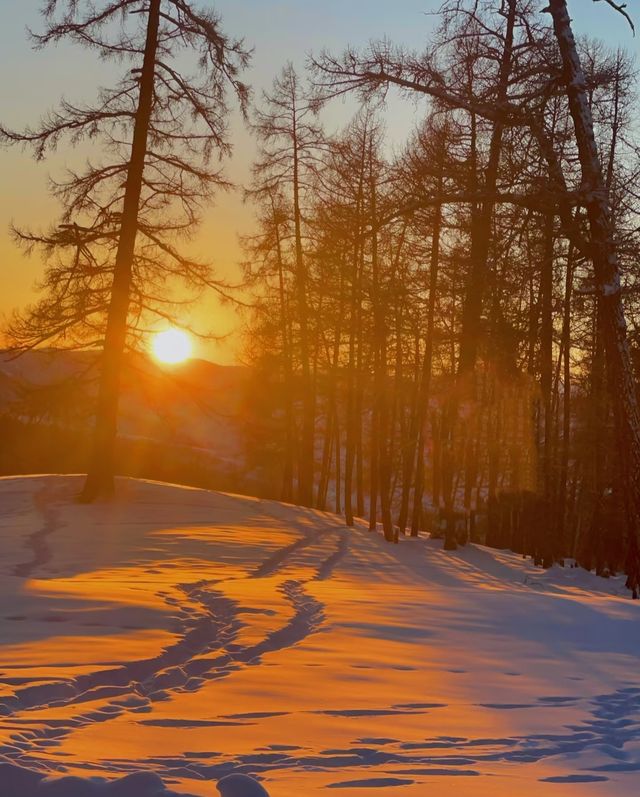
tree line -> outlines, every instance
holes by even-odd
[[[424,52],[415,54],[383,40],[364,50],[316,56],[302,78],[289,64],[263,98],[254,127],[260,148],[247,198],[256,205],[257,233],[246,240],[245,275],[256,299],[247,323],[247,351],[261,388],[252,401],[255,414],[267,419],[250,443],[262,451],[261,464],[275,494],[303,504],[345,513],[347,525],[364,516],[372,529],[381,521],[387,541],[425,529],[442,534],[447,549],[471,537],[527,554],[546,567],[569,556],[603,574],[626,570],[630,589],[638,593],[638,401],[633,362],[635,335],[627,332],[626,317],[635,321],[638,251],[638,144],[633,115],[637,86],[632,58],[623,50],[612,52],[596,41],[575,41],[565,2],[551,2],[544,15],[527,0],[479,3],[454,0],[440,8],[440,24]],[[422,104],[423,119],[400,153],[389,153],[380,105],[393,89]],[[323,106],[344,94],[356,94],[361,106],[351,123],[338,134],[327,134],[320,124]]]
[[[324,52],[311,60],[308,77],[288,65],[253,107],[242,74],[251,57],[245,43],[226,36],[219,16],[185,0],[50,0],[44,4],[45,32],[32,35],[38,47],[69,40],[125,67],[121,80],[87,104],[61,103],[35,126],[18,132],[0,125],[0,144],[29,146],[39,160],[65,140],[75,146],[96,146],[96,157],[52,186],[63,213],[47,233],[15,229],[16,240],[45,254],[41,299],[13,317],[7,332],[15,352],[50,344],[101,350],[93,450],[82,500],[112,495],[120,386],[125,353],[141,343],[154,319],[179,319],[186,292],[227,291],[207,263],[190,258],[183,246],[216,193],[230,187],[219,162],[230,154],[228,123],[233,100],[254,130],[260,148],[246,196],[256,209],[256,232],[246,239],[245,286],[255,297],[247,322],[246,348],[260,387],[251,394],[250,455],[283,499],[344,513],[348,524],[365,515],[373,529],[380,520],[387,540],[428,528],[441,531],[448,549],[471,536],[530,554],[544,566],[570,555],[603,573],[624,569],[635,596],[640,586],[640,420],[633,360],[636,308],[638,146],[633,113],[637,80],[628,54],[574,38],[566,0],[552,0],[542,13],[531,0],[446,0],[439,11],[439,25],[421,54],[382,41],[339,55]],[[390,153],[380,107],[392,89],[421,104],[423,119],[400,153]],[[346,130],[328,135],[321,123],[323,106],[348,94],[361,106]],[[605,12],[626,14],[622,4],[607,0]]]

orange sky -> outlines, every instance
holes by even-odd
[[[301,68],[307,53],[325,47],[338,51],[348,43],[360,45],[385,35],[395,42],[418,48],[435,21],[423,12],[437,9],[441,0],[403,0],[391,4],[386,0],[337,0],[282,2],[275,0],[219,0],[214,4],[223,17],[225,30],[232,36],[245,36],[247,43],[255,47],[253,65],[246,77],[260,95],[288,58]],[[114,68],[96,62],[95,55],[78,48],[59,47],[37,52],[32,51],[24,33],[27,25],[38,29],[39,0],[0,0],[3,22],[0,31],[0,57],[4,79],[0,88],[0,117],[5,124],[17,127],[35,121],[64,93],[69,99],[88,98],[96,85],[109,82]],[[0,153],[0,261],[2,265],[0,316],[34,298],[33,286],[43,268],[37,256],[27,259],[9,238],[9,223],[36,227],[45,226],[56,217],[56,204],[47,194],[47,179],[79,156],[62,146],[57,154],[43,163],[35,163],[30,156],[15,149]],[[204,223],[194,242],[198,254],[214,263],[219,275],[233,281],[239,278],[237,264],[242,255],[237,236],[251,231],[251,211],[242,204],[239,193],[221,194],[216,205],[206,212]],[[236,362],[241,355],[237,318],[230,306],[222,307],[209,295],[193,311],[193,322],[199,330],[228,335],[221,344],[200,344],[197,354],[221,362]],[[622,20],[603,5],[594,5],[584,0],[572,0],[577,30],[603,36],[611,45],[620,42],[629,47],[636,46]],[[253,150],[251,138],[236,114],[231,130],[235,153],[227,174],[237,185],[246,181]],[[422,112],[408,102],[392,100],[387,120],[391,140],[397,146]],[[329,111],[328,126],[334,128],[347,120],[354,107],[340,102]]]

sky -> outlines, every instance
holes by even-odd
[[[221,15],[225,31],[232,37],[242,37],[254,50],[252,64],[244,79],[252,85],[257,100],[288,59],[302,71],[307,55],[325,48],[338,52],[349,44],[358,46],[383,37],[411,48],[420,48],[434,24],[434,13],[441,0],[298,0],[291,2],[264,0],[199,0],[199,5],[213,6]],[[77,47],[60,46],[35,52],[27,39],[26,28],[39,29],[41,0],[0,0],[0,118],[5,126],[16,128],[35,122],[63,95],[69,99],[88,99],[97,86],[109,83],[112,68],[96,62],[95,54]],[[57,176],[78,154],[63,146],[45,162],[35,163],[29,154],[18,149],[0,150],[0,321],[36,297],[34,286],[42,272],[42,263],[37,255],[27,258],[10,238],[9,224],[45,228],[57,215],[57,203],[48,196],[48,175]],[[201,256],[213,263],[218,274],[231,282],[239,278],[238,262],[243,258],[238,236],[251,232],[251,214],[237,191],[220,195],[215,205],[208,209],[193,245]],[[197,354],[226,364],[243,360],[239,320],[232,308],[219,306],[211,296],[206,296],[193,311],[188,321],[204,332],[211,331],[224,337],[219,343],[198,343]],[[583,0],[569,0],[576,32],[599,37],[612,46],[620,45],[637,52],[638,44],[623,19],[604,4]],[[227,176],[239,186],[246,182],[254,145],[238,114],[234,114],[231,131],[234,154],[227,167]],[[392,142],[399,146],[421,116],[420,104],[392,97],[385,122]],[[330,110],[329,125],[340,126],[356,107],[343,101]],[[640,0],[628,0],[628,10],[640,21]]]

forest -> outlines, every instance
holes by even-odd
[[[626,381],[637,360],[637,280],[640,251],[638,189],[637,73],[630,53],[589,39],[571,40],[561,3],[550,3],[546,17],[532,1],[500,3],[447,3],[425,51],[417,55],[387,41],[373,42],[368,50],[314,55],[304,76],[286,66],[260,104],[253,127],[261,145],[247,197],[256,207],[259,231],[245,241],[245,276],[254,293],[254,306],[246,316],[247,357],[255,368],[254,414],[270,419],[251,442],[277,496],[303,504],[368,519],[372,530],[381,521],[387,541],[427,529],[451,549],[469,539],[528,555],[545,568],[570,556],[603,576],[625,570],[637,595],[637,384]],[[385,141],[384,101],[394,89],[418,104],[423,119],[401,151],[391,152]],[[321,124],[323,107],[350,92],[362,104],[353,120],[337,134],[328,136]]]
[[[46,345],[99,350],[94,439],[82,498],[89,502],[113,492],[121,385],[128,351],[144,348],[153,320],[175,321],[198,295],[215,295],[239,307],[243,328],[242,359],[251,366],[245,444],[248,467],[259,471],[263,494],[344,515],[348,525],[365,516],[372,530],[381,522],[388,542],[429,530],[450,550],[469,539],[522,553],[544,567],[570,558],[604,576],[624,571],[635,597],[640,588],[640,419],[634,361],[637,357],[638,184],[637,72],[630,52],[574,35],[566,2],[555,1],[542,11],[534,0],[446,0],[422,52],[413,52],[388,40],[372,41],[367,48],[310,54],[305,71],[286,63],[270,89],[255,97],[242,77],[252,57],[249,45],[224,33],[220,16],[182,2],[118,0],[100,10],[56,2],[44,6],[45,32],[32,34],[38,48],[69,40],[98,51],[105,60],[142,62],[88,105],[64,99],[35,126],[17,131],[0,126],[0,143],[25,147],[42,160],[66,141],[75,146],[97,145],[105,157],[51,184],[63,214],[49,231],[13,230],[20,246],[43,252],[47,264],[37,301],[11,317],[5,334],[16,354]],[[229,119],[232,111],[241,113],[258,147],[244,198],[255,216],[253,232],[243,237],[242,279],[231,285],[185,247],[215,196],[232,187],[221,165],[231,153]],[[402,146],[391,146],[386,129],[390,93],[415,106],[419,121]],[[356,113],[343,130],[328,130],[325,112],[342,99],[351,101]],[[601,13],[621,15],[634,28],[624,6],[608,0]]]
[[[8,168],[0,202],[0,442],[0,797],[321,797],[334,788],[344,795],[500,797],[636,797],[640,792],[640,177],[639,78],[634,53],[635,11],[620,0],[298,0],[4,0],[0,30],[0,168]],[[26,42],[14,36],[16,18],[29,26]]]

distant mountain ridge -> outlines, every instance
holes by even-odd
[[[215,459],[232,467],[241,467],[244,457],[241,426],[241,415],[249,369],[243,366],[220,365],[201,359],[194,359],[177,366],[162,366],[143,354],[129,354],[123,376],[119,430],[122,438],[145,440],[209,452]],[[92,408],[97,382],[97,352],[78,350],[44,349],[27,352],[18,357],[6,352],[0,353],[0,414],[30,422],[39,422],[88,431],[92,422]]]

